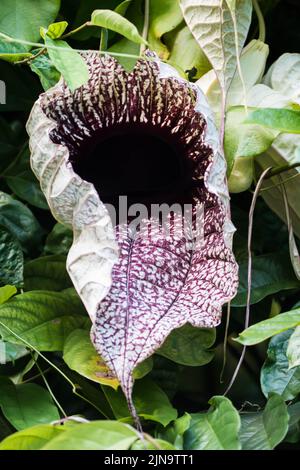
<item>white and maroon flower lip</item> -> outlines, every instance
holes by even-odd
[[[222,305],[235,295],[237,287],[237,267],[231,249],[233,227],[230,220],[229,201],[226,179],[226,165],[219,143],[219,138],[206,101],[201,91],[194,85],[180,78],[175,70],[155,58],[139,60],[131,73],[127,73],[116,60],[109,56],[101,57],[96,53],[89,53],[85,56],[90,72],[90,81],[72,93],[63,81],[41,96],[34,106],[27,127],[30,138],[32,168],[39,180],[53,214],[61,222],[73,227],[74,241],[68,256],[67,267],[72,280],[93,321],[92,336],[96,348],[120,382],[127,396],[131,394],[133,368],[156,350],[171,331],[187,322],[199,327],[214,327],[220,322]],[[114,228],[103,202],[115,204],[119,195],[127,194],[130,203],[183,203],[202,204],[204,209],[204,243],[192,246],[185,238],[159,236],[153,243],[146,223],[143,230],[133,235],[126,224]]]

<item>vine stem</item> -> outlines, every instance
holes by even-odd
[[[89,26],[92,26],[92,23],[88,21],[75,29],[67,33],[62,35],[59,39],[64,39],[73,35],[80,31]]]
[[[220,143],[222,151],[224,151],[224,143],[225,129],[226,109],[226,91],[224,87],[221,92],[221,114],[220,133]]]
[[[249,325],[250,317],[251,294],[252,284],[252,245],[253,223],[253,219],[256,203],[260,190],[262,183],[267,175],[271,170],[271,166],[262,173],[259,179],[254,192],[249,213],[248,238],[248,263],[247,286],[247,301],[246,308],[245,323],[244,328],[247,329]],[[228,386],[224,393],[224,397],[228,394],[234,383],[244,359],[246,351],[247,346],[244,344],[241,355],[235,370]]]
[[[230,320],[231,307],[231,303],[229,302],[228,301],[227,308],[226,322],[224,339],[223,348],[223,362],[221,371],[220,376],[220,383],[222,383],[224,382],[223,378],[227,360],[227,347],[228,335]]]
[[[43,44],[14,38],[12,38],[2,33],[0,33],[0,38],[6,42],[26,45],[38,48],[42,48],[46,47]],[[107,54],[118,57],[123,57],[128,58],[139,59],[140,57],[141,56],[131,54],[121,53],[111,52],[105,51],[81,49],[71,49],[71,50],[85,53],[89,51],[94,52],[96,52],[102,54]],[[63,51],[70,52],[70,49],[68,48],[52,46],[47,46],[47,49],[50,49]]]
[[[288,171],[292,169],[294,169],[300,166],[300,163],[298,162],[295,163],[291,165],[283,165],[276,168],[273,168],[269,174],[268,174],[266,179],[272,178],[272,177],[280,174],[283,172]]]
[[[299,179],[300,173],[298,173],[294,175],[283,180],[282,179],[282,183],[280,182],[266,187],[260,190],[261,193],[277,187],[280,186],[283,182],[284,184],[298,177]]]
[[[23,380],[22,379],[22,384],[29,383],[36,379],[41,377],[41,373],[39,373],[35,375],[30,377],[30,378]],[[48,369],[47,367],[47,369],[43,371],[44,375],[52,370],[50,366]]]
[[[145,41],[147,41],[148,34],[149,30],[150,18],[150,0],[145,0],[145,4],[144,21],[144,25],[143,29],[142,36]],[[142,55],[146,48],[146,44],[142,44],[140,48],[140,55]]]
[[[230,8],[230,11],[233,23],[234,28],[235,46],[236,53],[237,67],[238,72],[242,85],[243,92],[244,98],[244,106],[246,115],[248,114],[247,95],[246,87],[242,71],[240,57],[241,53],[239,49],[238,28],[237,27],[236,14]]]
[[[143,436],[144,440],[148,441],[149,443],[153,445],[156,450],[162,450],[161,446],[156,441],[152,436],[147,433],[143,433]]]
[[[287,191],[285,186],[281,175],[279,175],[281,185],[282,193],[284,204],[289,237],[289,249],[291,261],[296,277],[300,280],[300,258],[298,249],[294,235],[293,224],[291,217],[290,211]]]
[[[261,9],[259,5],[258,0],[252,0],[253,5],[255,12],[257,16],[259,27],[259,37],[258,39],[263,42],[265,42],[266,38],[266,28],[264,18]]]
[[[40,374],[41,375],[46,387],[54,402],[58,408],[61,412],[64,417],[67,418],[67,415],[65,411],[55,396],[46,378],[44,373],[39,365],[37,360],[35,360],[35,364]],[[33,358],[33,353],[32,356]]]
[[[44,48],[40,49],[40,51],[36,54],[31,56],[31,57],[15,62],[15,64],[24,64],[33,61],[38,57],[44,54],[46,51],[47,50],[45,46]]]
[[[88,399],[79,393],[77,392],[76,385],[71,381],[67,375],[63,372],[53,363],[44,355],[36,348],[27,341],[12,330],[6,325],[1,321],[0,320],[0,325],[16,338],[19,340],[28,347],[34,351],[62,376],[67,382],[71,385],[73,393],[95,408],[103,415],[107,418],[108,418],[103,411]]]

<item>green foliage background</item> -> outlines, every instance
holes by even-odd
[[[253,239],[253,283],[251,295],[251,322],[254,326],[234,340],[243,331],[247,291],[247,245],[248,217],[253,188],[232,197],[232,217],[237,229],[233,247],[240,266],[240,288],[232,304],[224,368],[225,309],[223,324],[216,330],[202,330],[186,326],[173,332],[161,348],[135,371],[136,383],[133,397],[144,428],[156,440],[141,442],[134,428],[124,425],[132,422],[125,400],[113,379],[107,378],[105,365],[99,360],[89,340],[90,321],[65,270],[66,257],[73,234],[53,219],[37,182],[30,169],[28,142],[24,127],[33,103],[41,92],[56,83],[61,71],[71,86],[77,87],[86,77],[78,56],[72,59],[78,62],[78,73],[72,73],[56,48],[25,65],[11,64],[37,53],[38,49],[25,44],[4,42],[0,37],[0,79],[6,83],[6,104],[0,104],[0,287],[0,359],[6,356],[0,365],[0,449],[134,449],[149,448],[203,450],[252,450],[300,447],[300,338],[296,328],[300,323],[300,282],[295,276],[289,257],[288,232],[285,225],[259,197],[254,216]],[[114,0],[30,0],[13,2],[1,0],[0,33],[34,43],[41,41],[40,28],[55,22],[68,21],[70,31],[88,21],[95,9],[116,9],[142,32],[141,0],[124,1]],[[209,63],[189,33],[173,2],[153,0],[150,15],[149,46],[194,81],[210,69]],[[269,65],[284,52],[300,52],[300,3],[291,0],[271,1],[260,1],[267,27],[267,42],[270,46]],[[98,49],[100,36],[102,46],[110,51],[139,54],[138,36],[130,28],[121,34],[93,26],[81,30],[68,39],[69,45],[76,49]],[[240,358],[242,344],[250,344],[237,378],[227,396],[222,396]],[[45,45],[63,43],[55,39],[62,33],[55,30]],[[254,17],[248,39],[257,36],[257,23]],[[76,415],[61,426],[53,426],[53,421]],[[180,54],[178,49],[188,42],[190,54]],[[131,68],[134,58],[122,58],[123,65]]]

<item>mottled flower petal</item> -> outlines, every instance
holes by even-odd
[[[72,227],[74,232],[74,242],[68,257],[67,267],[74,285],[84,302],[93,322],[91,337],[97,350],[120,382],[133,415],[137,418],[132,401],[133,369],[159,347],[174,328],[178,328],[188,322],[197,327],[213,327],[219,324],[223,305],[235,295],[238,281],[238,269],[231,250],[234,228],[231,224],[225,162],[220,146],[219,139],[208,105],[200,89],[179,77],[176,71],[150,54],[148,59],[139,60],[131,73],[126,73],[119,63],[109,56],[100,57],[95,53],[87,53],[85,57],[90,71],[90,81],[72,94],[62,80],[56,87],[41,95],[32,112],[28,125],[32,155],[32,168],[39,180],[53,214],[59,221]],[[150,217],[142,222],[139,230],[133,230],[130,218],[113,229],[109,216],[101,200],[114,204],[117,196],[128,190],[128,184],[135,188],[130,198],[140,198],[148,208],[155,203],[191,205],[193,214],[190,228],[179,235],[176,218],[170,218],[171,233],[162,232]],[[125,177],[119,174],[118,147],[108,158],[103,150],[124,141],[130,144],[132,138],[132,154],[124,167]],[[201,206],[203,210],[203,222],[200,228],[196,225],[197,210]],[[152,141],[163,149],[161,153],[152,152],[147,147]],[[195,236],[195,229],[201,231],[202,236]],[[130,158],[138,168],[133,165],[131,175]],[[115,194],[109,193],[110,186]]]

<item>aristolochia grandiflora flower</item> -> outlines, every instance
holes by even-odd
[[[101,57],[96,53],[87,53],[85,57],[91,74],[88,83],[72,93],[62,79],[54,88],[42,94],[34,106],[27,127],[30,138],[32,168],[40,182],[54,217],[59,221],[73,228],[74,240],[67,259],[67,268],[76,289],[84,303],[93,323],[91,337],[95,347],[119,381],[128,400],[131,412],[135,414],[131,399],[133,382],[132,373],[134,368],[157,349],[173,329],[188,323],[198,327],[214,327],[220,322],[222,305],[234,296],[237,288],[237,267],[231,249],[233,228],[230,221],[229,200],[226,182],[226,166],[219,144],[219,138],[202,92],[194,85],[180,78],[175,70],[151,56],[138,62],[131,73],[127,73],[118,62],[109,56]],[[116,206],[120,195],[127,195],[129,205],[139,203],[148,208],[154,204],[191,204],[194,226],[196,207],[203,206],[202,234],[200,238],[172,230],[167,234],[152,227],[153,217],[142,221],[140,230],[134,230],[129,224],[131,217],[114,227],[104,202]],[[170,215],[169,220],[172,229],[175,218]]]

